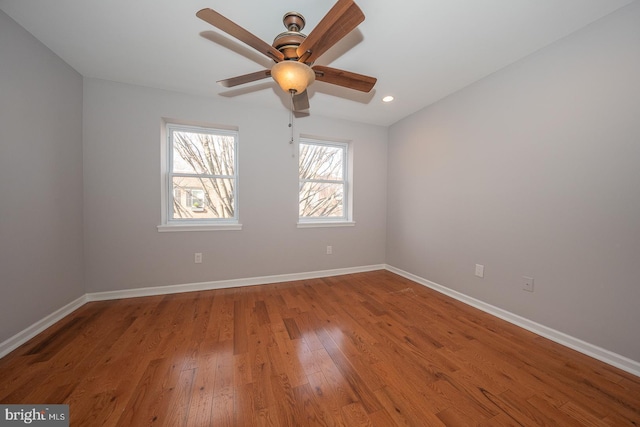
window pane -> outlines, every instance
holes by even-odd
[[[326,145],[306,144],[300,144],[299,175],[301,179],[332,180],[343,180],[343,164],[344,148]]]
[[[217,135],[206,133],[200,133],[184,131],[173,131],[173,173],[187,173],[217,175],[234,175],[234,167],[235,163],[234,154],[234,137],[225,135]]]
[[[343,217],[343,196],[344,192],[343,184],[334,184],[311,182],[307,182],[300,185],[299,202],[299,217]]]
[[[183,219],[187,218],[204,219],[222,219],[234,217],[234,190],[233,179],[211,178],[173,177],[173,192],[174,198],[172,212],[172,219]]]

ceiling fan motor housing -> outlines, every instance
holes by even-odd
[[[305,26],[305,18],[299,12],[288,12],[283,17],[283,23],[287,30],[286,32],[281,33],[277,36],[275,38],[272,46],[283,54],[285,60],[298,60],[297,48],[304,40],[307,36],[300,32]]]

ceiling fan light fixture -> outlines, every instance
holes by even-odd
[[[301,93],[305,91],[307,87],[315,81],[315,73],[307,64],[292,60],[287,60],[275,64],[271,69],[271,76],[285,92],[290,92]]]

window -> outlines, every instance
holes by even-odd
[[[299,146],[299,222],[302,226],[322,223],[331,224],[351,225],[350,220],[348,175],[348,144],[340,142],[330,142],[301,138]]]
[[[237,207],[237,131],[182,125],[171,123],[166,125],[166,150],[163,154],[165,167],[163,175],[163,224],[157,228],[161,231],[173,231],[179,229],[203,230],[220,228],[227,229],[232,228],[239,229]]]
[[[192,212],[204,212],[205,206],[205,192],[201,189],[193,188],[191,189],[187,189],[186,192],[187,195],[186,206],[190,208]]]

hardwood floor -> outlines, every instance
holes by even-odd
[[[71,426],[336,426],[475,426],[625,426],[640,425],[640,379],[479,311],[387,271],[375,272],[260,286],[89,303],[0,360],[0,403],[69,403]]]

